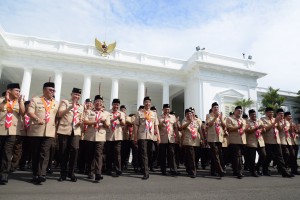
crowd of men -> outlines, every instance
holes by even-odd
[[[128,168],[130,153],[132,151],[132,160],[131,164],[135,173],[142,173],[142,179],[146,181],[149,177],[149,171],[155,171],[159,165],[162,175],[176,176],[180,174],[178,170],[181,164],[185,166],[187,174],[192,178],[196,178],[199,159],[203,170],[210,164],[210,175],[222,178],[226,173],[226,165],[231,162],[234,176],[239,179],[243,178],[243,170],[248,169],[253,177],[271,176],[269,168],[271,160],[283,177],[292,177],[299,174],[297,162],[299,127],[294,123],[290,112],[284,112],[282,108],[275,111],[270,107],[265,108],[265,117],[258,119],[254,109],[249,110],[249,119],[243,115],[242,106],[237,106],[231,116],[226,117],[220,112],[218,103],[214,102],[204,122],[198,118],[193,107],[185,109],[185,117],[181,122],[174,112],[170,111],[170,104],[164,104],[162,114],[158,114],[156,108],[151,105],[151,97],[145,96],[143,103],[135,114],[126,115],[126,106],[122,105],[119,99],[115,99],[111,102],[112,110],[105,110],[102,95],[96,95],[93,100],[86,98],[84,106],[78,102],[81,97],[81,89],[73,88],[70,98],[57,103],[54,97],[55,85],[52,81],[43,84],[43,95],[34,97],[29,101],[25,101],[20,93],[20,87],[18,83],[7,84],[7,90],[0,99],[0,164],[1,184],[8,184],[8,174],[18,168],[22,170],[27,166],[31,166],[33,183],[38,184],[45,182],[47,173],[51,174],[53,162],[61,167],[59,181],[71,180],[76,183],[77,179],[75,172],[86,174],[88,178],[98,182],[103,179],[102,173],[117,177],[122,175]],[[258,152],[258,161],[256,164],[256,156]]]

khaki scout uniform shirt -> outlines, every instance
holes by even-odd
[[[146,128],[146,124],[148,123],[145,116],[145,111],[144,109],[142,110],[137,112],[135,122],[136,127],[137,125],[137,134],[138,140],[142,139],[153,140],[154,138],[154,127],[159,125],[158,120],[157,113],[150,110],[149,111],[151,114],[151,122],[152,123],[148,124],[148,128]]]
[[[56,127],[55,120],[58,109],[58,104],[54,99],[51,101],[54,101],[51,108],[50,109],[50,121],[47,123],[45,123],[45,118],[46,110],[43,101],[40,99],[44,97],[34,97],[33,99],[32,97],[30,104],[28,108],[28,113],[33,113],[39,118],[44,120],[44,124],[40,125],[37,121],[31,118],[29,123],[30,125],[29,129],[27,133],[27,136],[38,137],[55,137],[56,129]]]
[[[296,134],[295,129],[290,128],[290,132],[289,130],[290,134],[292,143],[292,145],[298,145],[299,141],[298,143],[299,137],[299,133],[297,133]],[[296,124],[293,122],[291,122],[290,125],[290,127],[296,127]]]
[[[81,136],[81,129],[80,125],[78,125],[74,126],[73,122],[74,114],[74,109],[73,107],[70,111],[60,118],[58,126],[57,134],[67,135],[71,135],[72,134],[72,130],[74,130],[74,135],[77,136]],[[69,109],[71,107],[72,107],[73,102],[70,100],[63,100],[60,105],[59,108],[59,112],[62,111]],[[77,115],[78,123],[80,119],[83,119],[84,108],[81,104],[77,104],[78,108],[77,109]]]
[[[123,140],[134,140],[133,125],[135,121],[135,117],[134,116],[128,117],[130,116],[126,116],[126,123],[124,127],[123,128]]]
[[[247,145],[245,146],[250,147],[256,147],[254,148],[260,147],[264,147],[265,145],[264,140],[262,134],[263,134],[262,131],[257,139],[255,131],[251,133],[247,132],[246,133]],[[251,130],[261,125],[263,125],[263,122],[259,119],[255,121],[249,120],[247,120],[247,124]]]
[[[280,138],[278,133],[276,136],[276,138],[274,134],[275,129],[279,134],[278,128],[277,130],[277,127],[272,127],[268,132],[267,130],[264,134],[263,132],[263,136],[265,144],[281,144]],[[275,120],[274,117],[271,121],[268,117],[263,117],[262,119],[261,117],[262,123],[263,121],[265,127],[266,127],[271,125],[273,120]]]
[[[285,127],[286,131],[283,129],[279,129],[279,135],[281,143],[281,145],[292,145],[292,139],[289,132],[290,127],[290,123],[287,121],[286,120],[286,125]],[[279,124],[282,127],[284,123],[284,121],[280,121]],[[287,130],[287,135],[286,133]]]
[[[176,127],[176,119],[174,115],[170,115],[166,116],[165,115],[161,115],[159,118],[159,123],[163,122],[163,124],[159,126],[160,139],[160,143],[175,143],[176,135],[176,131],[175,133]],[[165,123],[165,119],[170,121],[169,122],[170,131],[168,134],[167,128],[167,124]]]
[[[93,125],[88,125],[87,129],[84,134],[84,140],[88,141],[99,142],[105,142],[106,140],[106,135],[109,130],[109,128],[105,128],[101,122],[98,129]],[[84,120],[93,121],[97,120],[96,119],[96,114],[95,110],[87,110],[85,113]],[[110,126],[110,113],[106,111],[102,111],[100,115],[100,119],[106,120]]]
[[[201,137],[201,133],[202,121],[200,120],[195,119],[188,127],[182,130],[182,133],[183,141],[182,145],[189,146],[200,146]],[[196,138],[194,139],[192,138],[192,134],[191,130],[194,129],[196,132]],[[185,118],[182,122],[182,126],[183,126],[187,123],[188,123],[186,119]]]
[[[242,136],[239,132],[239,130],[233,131],[228,131],[229,135],[229,138],[230,144],[246,144],[246,134],[245,136],[246,121],[243,119],[239,119],[243,125],[243,132]],[[233,116],[234,117],[228,117],[226,121],[226,127],[229,128],[237,128],[238,126],[238,120],[237,118]]]
[[[20,135],[20,130],[22,129],[23,123],[21,119],[21,117],[19,113],[19,104],[17,99],[16,102],[14,105],[12,115],[12,122],[10,127],[8,128],[10,129],[6,129],[5,125],[7,109],[6,102],[3,108],[0,112],[0,136],[16,135]],[[0,103],[1,103],[6,99],[2,97],[1,97],[0,99]]]
[[[109,141],[118,141],[123,140],[123,132],[121,124],[119,119],[115,120],[116,121],[111,122],[109,131],[106,134],[106,140]],[[117,115],[121,115],[121,118],[124,123],[125,121],[125,113],[120,111],[117,111]],[[112,111],[110,113],[110,120],[114,119],[114,115]]]
[[[217,118],[212,126],[207,126],[207,141],[210,142],[219,142],[223,143],[224,139],[224,131],[221,123],[226,124],[225,119],[226,118],[219,119],[221,118]],[[214,116],[209,114],[206,119],[206,124],[208,124],[212,121],[214,120]],[[220,133],[218,135],[216,131],[216,127],[217,125],[220,129]]]

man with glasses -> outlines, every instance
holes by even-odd
[[[49,160],[50,148],[54,140],[56,132],[56,126],[55,122],[56,118],[56,114],[58,110],[58,104],[54,98],[55,89],[55,84],[52,82],[46,82],[43,86],[43,95],[40,97],[33,97],[31,100],[27,115],[30,117],[30,128],[27,135],[30,137],[32,150],[32,163],[33,177],[32,181],[37,184],[41,184],[41,183],[46,181],[46,170]]]

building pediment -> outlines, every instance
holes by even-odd
[[[233,89],[230,89],[219,93],[218,92],[216,96],[218,96],[220,98],[228,97],[241,99],[245,96],[244,95],[240,93]]]

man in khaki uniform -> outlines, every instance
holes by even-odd
[[[234,111],[234,113],[233,117],[231,117],[227,118],[226,125],[229,135],[231,154],[232,152],[232,159],[233,175],[240,179],[243,177],[242,170],[242,150],[246,144],[246,137],[245,133],[246,125],[246,121],[240,117],[242,117],[242,108],[241,106],[237,106]]]
[[[293,159],[295,157],[295,153],[293,148],[292,145],[292,138],[290,134],[290,125],[289,121],[284,118],[284,113],[283,109],[280,110],[280,115],[282,119],[279,121],[279,125],[278,127],[279,131],[279,135],[281,142],[281,146],[283,157],[285,162],[285,166],[291,168],[292,173],[293,172],[297,172],[297,161]]]
[[[93,175],[92,168],[93,162],[94,164],[95,181],[98,182],[103,178],[102,174],[103,156],[104,145],[106,140],[106,135],[109,130],[110,124],[110,113],[104,110],[104,106],[103,97],[97,94],[94,99],[94,110],[86,110],[84,118],[84,125],[87,125],[87,128],[84,134],[84,139],[86,142],[87,154],[88,158],[87,165],[88,178],[92,179]]]
[[[289,122],[290,126],[289,133],[291,138],[292,148],[294,150],[290,150],[293,152],[293,155],[290,156],[291,162],[292,163],[293,163],[296,164],[296,168],[295,166],[292,170],[292,174],[296,175],[300,175],[300,174],[297,170],[298,166],[297,167],[297,162],[298,148],[299,148],[298,146],[299,130],[295,123],[293,122],[291,113],[290,112],[286,112],[284,113],[285,117],[285,120]],[[292,166],[294,164],[291,164],[291,165]]]
[[[273,108],[269,107],[265,108],[265,113],[266,117],[261,118],[264,124],[265,128],[265,133],[263,133],[263,136],[265,144],[266,153],[267,155],[265,161],[263,165],[263,174],[267,176],[271,176],[268,169],[270,163],[272,159],[276,162],[278,170],[282,175],[284,177],[292,177],[292,175],[287,172],[282,154],[281,144],[281,140],[280,140],[278,128],[279,124],[279,121],[282,120],[283,116],[282,117],[279,111],[279,114],[275,116],[277,117],[275,118],[273,117],[274,113]]]
[[[183,147],[185,154],[185,160],[186,170],[188,174],[191,178],[196,178],[197,171],[196,168],[196,158],[195,160],[196,149],[200,147],[201,139],[201,133],[202,121],[200,120],[195,119],[193,112],[191,109],[186,109],[185,112],[185,119],[183,119],[182,124],[182,139],[181,137]]]
[[[33,97],[32,99],[27,113],[30,118],[30,128],[27,135],[30,137],[32,150],[32,162],[33,178],[33,182],[39,184],[46,181],[46,170],[49,160],[50,148],[54,141],[56,130],[55,120],[58,109],[58,104],[54,98],[55,88],[55,84],[52,82],[46,82],[43,86],[43,95],[40,97]]]
[[[262,134],[264,130],[264,126],[262,121],[261,120],[256,118],[256,113],[254,109],[252,109],[248,111],[250,119],[247,121],[247,125],[246,134],[247,144],[248,160],[249,169],[251,173],[251,175],[255,177],[259,177],[259,175],[262,175],[261,168],[266,156],[265,146],[264,141]],[[257,163],[255,167],[255,164],[256,152],[258,152],[259,158],[258,162]]]
[[[211,151],[212,158],[211,169],[211,175],[213,176],[217,176],[216,172],[217,172],[219,177],[220,177],[224,176],[224,172],[221,164],[222,156],[222,145],[224,138],[224,129],[226,126],[225,118],[223,117],[222,113],[219,112],[219,106],[215,101],[212,105],[212,112],[206,116],[206,124],[208,125],[207,134],[207,141],[210,147]]]
[[[83,117],[84,107],[78,102],[81,96],[81,89],[73,88],[71,95],[71,100],[65,100],[61,101],[58,111],[58,116],[60,119],[58,124],[57,135],[58,133],[59,152],[61,171],[59,181],[65,181],[68,175],[72,182],[76,182],[77,179],[74,173],[77,161],[78,152],[79,146],[79,142],[81,134],[81,125]],[[67,168],[67,164],[69,165]]]
[[[176,119],[174,115],[170,115],[170,105],[168,104],[164,104],[163,107],[163,114],[158,118],[159,120],[159,129],[160,137],[161,141],[159,145],[160,165],[161,171],[163,175],[167,175],[166,168],[166,160],[168,157],[168,163],[170,167],[170,174],[173,175],[179,175],[179,171],[178,173],[177,168],[175,157],[175,144],[178,140],[178,132],[176,123]]]
[[[4,184],[8,183],[8,174],[10,170],[11,164],[11,160],[13,149],[16,139],[17,135],[19,135],[23,125],[21,118],[25,114],[25,109],[22,95],[20,95],[20,87],[18,83],[12,83],[7,85],[7,90],[5,96],[0,98],[0,168],[0,184]]]
[[[150,171],[155,172],[156,170],[154,169],[158,167],[159,151],[159,145],[157,141],[157,136],[158,138],[157,134],[159,133],[155,132],[154,131],[153,141],[153,145],[152,145],[153,147],[150,162],[149,160],[149,165]],[[151,106],[150,110],[156,113],[157,115],[157,108],[155,106]]]
[[[121,165],[121,143],[123,139],[123,133],[122,128],[125,124],[125,113],[119,111],[120,101],[119,99],[113,99],[112,104],[112,109],[110,112],[110,123],[111,125],[109,130],[106,135],[106,165],[107,173],[108,175],[112,175],[112,165],[114,161],[114,163],[116,174],[117,177],[122,174]]]
[[[160,143],[160,139],[158,125],[158,121],[157,114],[154,112],[150,110],[151,106],[151,98],[148,96],[144,98],[144,109],[138,111],[136,115],[135,123],[134,128],[134,142],[139,144],[138,145],[138,149],[141,163],[140,164],[143,175],[142,179],[146,181],[149,177],[148,160],[151,159],[152,147],[153,143],[154,133],[156,130],[157,134],[157,139],[158,143]]]

